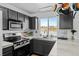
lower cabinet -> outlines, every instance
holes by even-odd
[[[47,56],[50,52],[55,42],[56,41],[50,41],[42,40],[34,39],[32,40],[33,44],[32,42],[33,49],[33,53],[35,53],[43,56]]]
[[[33,42],[33,52],[39,54],[39,55],[43,55],[43,44],[41,40],[38,40],[34,39]]]
[[[55,42],[56,41],[48,41],[44,40],[32,39],[30,42],[30,44],[24,46],[15,50],[13,50],[13,46],[8,47],[3,49],[3,56],[27,56],[33,54],[31,53],[35,53],[42,56],[47,56],[50,52]]]
[[[44,39],[43,44],[43,55],[47,56],[50,52],[53,47],[53,46],[55,43],[55,41],[45,41]]]
[[[2,52],[3,56],[13,56],[13,46],[9,46],[11,47],[3,48],[3,50]]]

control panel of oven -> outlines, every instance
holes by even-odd
[[[24,40],[22,40],[14,43],[14,49],[17,49],[30,43],[30,40],[28,39]]]

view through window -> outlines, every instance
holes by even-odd
[[[57,17],[53,17],[51,18],[41,18],[40,21],[40,32],[41,36],[46,37],[51,36],[49,37],[57,36],[57,32],[58,28],[57,24],[58,22],[58,18]]]

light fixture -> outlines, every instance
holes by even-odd
[[[62,5],[62,9],[65,10],[66,10],[70,8],[69,3],[63,3]]]
[[[58,9],[57,7],[57,13],[59,14],[63,14],[67,15],[71,12],[69,3],[61,3],[61,5]]]
[[[79,12],[79,3],[71,3],[73,4],[69,3],[71,4],[67,3],[59,3],[55,6],[57,7],[55,8],[57,13],[60,14],[68,15],[69,14],[72,12],[73,12],[73,16],[75,16],[77,12],[78,10]]]
[[[73,3],[72,8],[73,6],[74,11],[78,11],[79,9],[79,3]]]

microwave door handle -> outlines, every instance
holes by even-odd
[[[21,24],[21,29],[23,29],[23,24]]]

